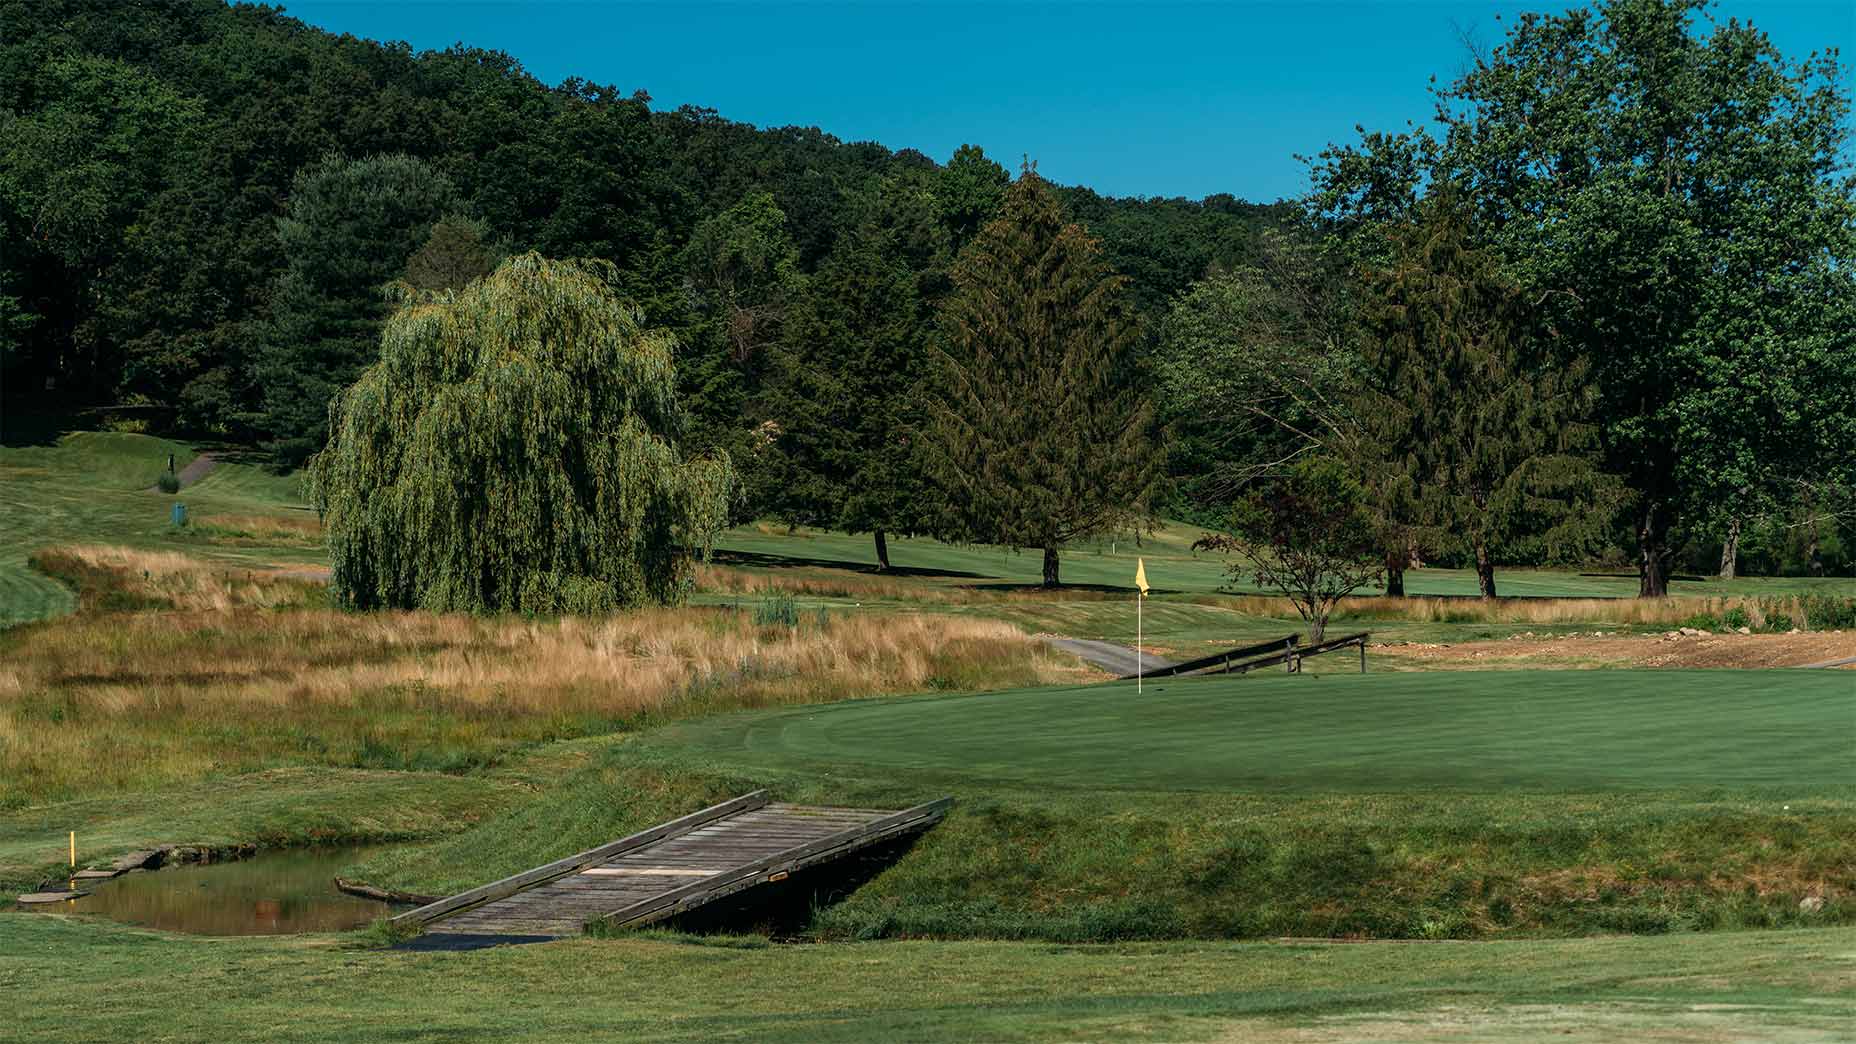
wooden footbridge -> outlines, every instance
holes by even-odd
[[[953,799],[944,798],[901,811],[771,804],[765,791],[757,791],[580,853],[403,913],[392,919],[397,926],[426,927],[429,934],[554,936],[578,934],[593,921],[617,928],[650,924],[761,884],[780,881],[798,871],[930,828],[944,816]]]

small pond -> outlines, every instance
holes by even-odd
[[[79,899],[24,909],[100,916],[125,923],[171,931],[218,936],[283,934],[350,930],[399,910],[394,905],[341,893],[332,882],[337,872],[368,854],[369,848],[322,847],[264,851],[245,859],[130,873],[108,880],[79,883],[93,894]]]

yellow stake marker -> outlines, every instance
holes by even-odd
[[[75,832],[71,830],[70,837],[70,865],[74,870],[75,866]]]

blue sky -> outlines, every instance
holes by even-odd
[[[1492,46],[1503,38],[1501,15],[1571,6],[1563,0],[1516,4],[1409,0],[1200,4],[1054,3],[686,3],[350,2],[346,0],[283,0],[289,14],[326,29],[433,50],[458,42],[506,51],[550,85],[570,76],[648,92],[660,109],[695,103],[761,126],[816,125],[844,140],[874,140],[892,148],[913,147],[944,161],[959,144],[973,142],[1012,169],[1028,153],[1047,177],[1113,194],[1201,197],[1217,191],[1259,201],[1296,195],[1306,186],[1305,167],[1292,157],[1353,137],[1353,126],[1392,130],[1429,115],[1428,77],[1451,78],[1465,63],[1464,37]],[[1856,0],[1727,0],[1716,12],[1760,24],[1791,57],[1832,46],[1856,60]]]

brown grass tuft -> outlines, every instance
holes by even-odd
[[[1744,611],[1755,629],[1766,625],[1768,611],[1784,611],[1802,628],[1804,613],[1796,598],[1713,597],[1621,598],[1501,598],[1490,600],[1428,596],[1400,597],[1368,596],[1344,598],[1337,607],[1335,619],[1386,620],[1438,623],[1492,623],[1549,625],[1605,624],[1673,627],[1699,615],[1722,616],[1735,607]],[[1218,595],[1193,599],[1199,603],[1259,616],[1282,616],[1287,606],[1281,598],[1268,595]]]

